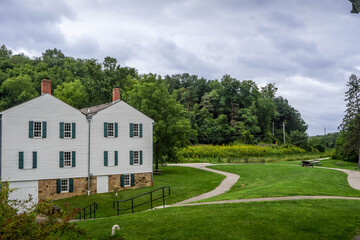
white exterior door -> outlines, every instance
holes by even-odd
[[[38,202],[38,181],[24,181],[22,182],[10,182],[9,185],[10,189],[16,189],[10,194],[9,199],[11,200],[15,200],[15,199],[24,201],[29,199],[29,195],[31,195],[33,204]]]
[[[108,192],[108,176],[97,176],[97,193],[104,193]]]

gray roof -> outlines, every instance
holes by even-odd
[[[86,115],[93,115],[100,111],[105,109],[111,106],[116,103],[118,102],[109,102],[111,103],[107,103],[99,105],[86,108],[80,109],[81,112]]]

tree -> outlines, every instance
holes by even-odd
[[[9,78],[3,82],[0,88],[0,94],[1,98],[0,103],[0,109],[3,110],[19,104],[32,99],[39,95],[35,89],[31,80],[30,76],[26,75],[20,75],[20,76]]]
[[[169,95],[168,87],[160,77],[150,74],[152,75],[144,75],[137,84],[136,83],[128,96],[128,103],[155,121],[154,126],[154,156],[157,170],[159,162],[168,161],[173,162],[177,161],[176,149],[187,146],[190,142],[191,137],[196,135],[196,131],[192,129],[185,108],[176,100],[175,95]]]
[[[341,146],[338,146],[338,148],[342,148],[341,152],[349,153],[356,152],[358,156],[358,165],[360,168],[360,79],[353,73],[349,78],[347,85],[350,88],[345,93],[346,98],[345,99],[347,102],[345,115],[341,124],[339,128],[342,132],[342,138],[343,142]]]
[[[349,0],[352,4],[352,8],[351,13],[359,13],[360,11],[360,0]]]
[[[62,85],[58,85],[56,89],[54,91],[54,96],[72,106],[75,108],[79,109],[85,107],[85,106],[87,95],[83,86],[79,80],[75,80],[75,81],[67,83],[63,83]]]
[[[3,182],[0,186],[0,239],[21,239],[25,240],[36,239],[57,239],[64,235],[65,236],[70,239],[78,238],[81,235],[85,235],[85,231],[77,226],[75,223],[70,223],[70,220],[77,216],[78,210],[68,211],[55,211],[49,202],[40,202],[36,204],[32,203],[31,197],[24,201],[16,200],[10,200],[9,196],[11,192],[16,191],[16,189],[11,189],[7,182]],[[36,216],[43,216],[43,220],[39,221]]]

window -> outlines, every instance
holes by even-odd
[[[68,192],[69,190],[69,179],[61,179],[61,192]]]
[[[64,123],[64,137],[67,138],[71,138],[71,123]]]
[[[71,165],[71,152],[64,152],[64,166],[66,167],[70,167]]]
[[[142,165],[143,163],[143,151],[139,150],[141,151],[130,151],[130,165]]]
[[[114,123],[108,123],[108,137],[114,137]]]
[[[134,151],[133,157],[133,161],[134,165],[138,165],[139,163],[139,151]]]
[[[114,123],[104,122],[104,137],[116,137],[114,138],[118,137],[118,123],[116,122]]]
[[[42,123],[40,122],[34,122],[34,127],[33,134],[34,138],[41,138],[42,136]]]
[[[133,127],[133,135],[134,137],[138,137],[139,135],[139,124],[134,124]]]
[[[76,152],[74,151],[69,151],[63,152],[65,151],[60,151],[59,154],[59,166],[60,168],[67,167],[76,167]]]
[[[131,175],[128,174],[124,175],[124,186],[130,186],[130,176]]]
[[[142,124],[140,123],[130,123],[130,137],[140,137],[141,139],[142,135]]]
[[[24,152],[19,152],[18,164],[18,168],[21,169],[29,169],[33,168],[33,169],[37,168],[37,153],[38,152],[34,151],[32,153],[32,161],[26,160],[25,162],[25,157],[23,156],[27,156],[28,159],[30,154],[29,152],[28,152],[24,154]]]

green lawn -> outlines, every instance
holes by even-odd
[[[138,240],[145,239],[244,239],[248,240],[269,239],[274,240],[278,239],[307,240],[327,239],[338,240],[353,239],[360,227],[360,202],[355,200],[300,200],[296,201],[261,202],[182,207],[160,209],[115,217],[76,223],[84,228],[92,239],[110,239],[111,229],[114,224],[119,224],[120,230],[115,234],[116,239]]]
[[[65,203],[69,204],[71,208],[80,207],[84,207],[96,201],[98,205],[97,217],[113,216],[117,212],[112,208],[113,200],[124,200],[166,185],[170,186],[171,190],[170,196],[166,198],[166,204],[171,204],[196,196],[214,189],[224,178],[225,176],[201,170],[187,167],[172,167],[168,166],[163,168],[163,175],[154,175],[154,186],[132,190],[127,190],[109,193],[97,194],[86,196],[81,196],[54,201],[53,203],[63,209]],[[134,201],[137,204],[149,200],[149,194]],[[136,212],[150,208],[150,203],[136,209]],[[155,205],[156,206],[162,204],[162,200],[158,200]],[[160,196],[160,192],[152,197]],[[132,210],[127,211],[122,213],[128,213]]]
[[[236,199],[267,197],[289,196],[306,195],[320,195],[343,196],[349,196],[360,197],[360,191],[352,189],[347,182],[347,174],[337,171],[333,171],[325,169],[301,167],[300,166],[274,165],[269,164],[259,165],[229,164],[231,165],[222,165],[212,166],[211,168],[240,175],[238,182],[227,192],[221,195],[210,198],[202,201],[212,201]]]

